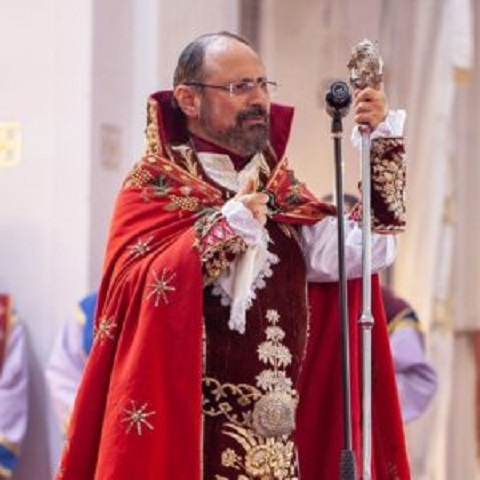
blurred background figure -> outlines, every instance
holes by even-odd
[[[15,468],[20,454],[22,441],[25,435],[27,423],[27,412],[28,404],[27,400],[28,372],[26,354],[24,329],[14,313],[12,308],[10,295],[0,293],[0,479],[8,479],[12,477]]]
[[[409,422],[416,419],[425,411],[433,397],[437,388],[437,378],[435,370],[426,358],[425,341],[421,324],[414,309],[403,299],[395,295],[393,291],[386,286],[382,286],[382,292],[388,325],[389,335],[402,414],[404,422]]]
[[[52,399],[60,424],[61,430],[65,434],[79,384],[86,360],[91,348],[94,334],[93,330],[95,310],[97,298],[97,292],[92,292],[81,300],[78,304],[75,313],[61,325],[47,364],[46,377]]]

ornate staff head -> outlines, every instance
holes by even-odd
[[[355,46],[352,50],[352,55],[347,65],[350,71],[350,82],[352,86],[357,89],[363,89],[367,87],[379,88],[382,82],[383,72],[383,62],[377,48],[370,40],[364,39]]]

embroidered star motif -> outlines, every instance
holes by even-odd
[[[122,423],[128,423],[126,433],[130,433],[130,432],[134,427],[138,435],[142,435],[142,428],[154,429],[153,425],[147,420],[147,418],[156,414],[156,411],[146,411],[147,405],[149,404],[145,403],[140,407],[138,409],[134,400],[130,400],[131,404],[131,408],[124,408],[123,411],[125,414],[125,418],[122,419]]]
[[[115,339],[111,331],[117,327],[117,325],[112,317],[109,318],[103,315],[100,320],[99,324],[96,330],[94,338],[95,341],[99,340],[102,344],[105,339]]]
[[[176,287],[173,286],[169,283],[175,278],[176,274],[174,271],[169,273],[167,269],[163,268],[160,278],[157,274],[153,269],[154,282],[149,286],[152,290],[147,297],[147,301],[151,296],[155,295],[155,306],[156,308],[159,304],[161,300],[166,304],[168,304],[167,292],[175,291]]]
[[[131,255],[135,258],[138,258],[143,256],[147,254],[150,250],[150,244],[153,239],[153,235],[146,240],[144,241],[143,242],[141,238],[139,238],[136,244],[128,246],[127,249]]]

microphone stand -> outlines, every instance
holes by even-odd
[[[352,434],[350,365],[349,330],[346,265],[345,258],[345,241],[343,171],[343,164],[341,150],[341,141],[343,136],[342,117],[347,113],[351,98],[348,87],[344,82],[334,82],[326,98],[328,106],[327,111],[332,117],[331,135],[334,141],[335,175],[337,207],[338,241],[339,280],[340,294],[340,312],[342,356],[342,382],[344,422],[344,445],[340,455],[340,480],[357,480],[355,458],[353,449]],[[341,95],[340,102],[336,96],[337,92]]]

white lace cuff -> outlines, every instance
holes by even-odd
[[[233,230],[244,239],[245,242],[250,246],[260,244],[265,233],[264,229],[260,223],[255,219],[249,209],[240,201],[234,198],[225,203],[221,210],[222,213]]]
[[[371,135],[371,139],[386,137],[399,137],[403,136],[405,120],[406,120],[406,110],[397,110],[393,111],[389,111],[385,120],[380,123]],[[361,136],[358,125],[353,128],[351,138],[352,144],[359,149],[361,148]]]

